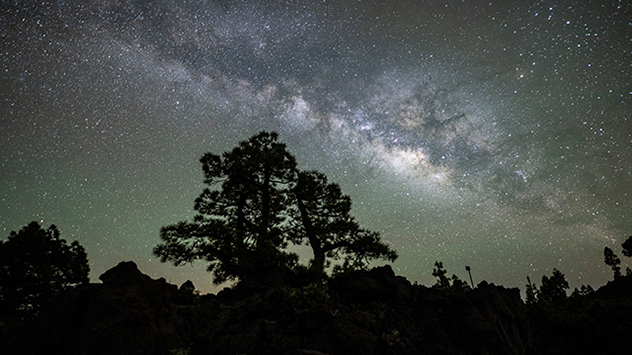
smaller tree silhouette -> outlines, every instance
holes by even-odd
[[[17,232],[11,232],[9,238],[5,241],[0,241],[0,314],[21,318],[33,316],[37,314],[41,305],[55,296],[68,287],[74,285],[88,282],[89,266],[85,249],[76,240],[69,245],[60,237],[60,233],[56,226],[52,225],[47,229],[43,229],[37,222],[32,222]]]
[[[435,262],[435,266],[433,269],[432,276],[437,277],[437,281],[433,287],[435,288],[447,290],[450,286],[450,282],[447,276],[446,277],[447,272],[444,268],[442,262],[437,261]]]
[[[538,295],[538,300],[543,302],[548,303],[558,304],[562,302],[567,298],[566,289],[569,289],[569,285],[566,279],[565,280],[565,275],[555,268],[551,277],[543,276],[541,286]]]
[[[528,283],[526,286],[526,304],[529,305],[533,305],[537,303],[538,298],[539,294],[539,290],[535,284],[531,282],[530,278],[527,275],[527,279]]]
[[[463,281],[457,276],[454,273],[450,278],[446,276],[448,272],[445,270],[442,262],[436,261],[433,270],[432,275],[437,277],[437,281],[433,288],[440,289],[455,294],[459,294],[471,289],[467,283]]]
[[[621,277],[621,271],[620,262],[621,262],[619,258],[609,247],[605,247],[604,250],[604,260],[605,264],[611,267],[614,273],[614,278],[617,279]]]

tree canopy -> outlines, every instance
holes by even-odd
[[[542,275],[540,290],[527,276],[528,283],[526,286],[526,304],[532,306],[537,304],[541,306],[548,307],[559,305],[565,301],[568,297],[566,291],[569,287],[568,281],[563,273],[557,269],[553,269],[553,274],[549,277]],[[590,291],[585,287],[583,285],[582,289],[584,293],[588,293]]]
[[[192,221],[184,221],[161,228],[161,241],[153,251],[164,262],[168,261],[178,265],[198,260],[207,261],[215,283],[248,278],[261,280],[276,272],[296,272],[301,269],[298,263],[298,255],[287,250],[288,245],[308,244],[315,255],[308,266],[313,275],[322,275],[331,261],[337,262],[338,269],[363,269],[373,259],[395,260],[397,254],[381,241],[378,233],[362,229],[351,215],[351,198],[342,193],[338,184],[329,183],[324,174],[314,171],[301,171],[284,144],[278,141],[278,134],[263,131],[240,143],[232,150],[221,155],[206,153],[201,159],[205,182],[208,186],[195,201],[196,215]]]
[[[89,267],[86,253],[84,247],[74,240],[69,246],[66,240],[60,237],[60,233],[55,224],[44,230],[37,222],[32,222],[17,232],[11,232],[7,240],[0,242],[0,313],[21,317],[36,314],[41,305],[69,286],[88,282]]]
[[[621,276],[620,258],[613,252],[613,250],[608,247],[604,247],[604,263],[612,268],[614,275],[615,280]]]
[[[540,289],[538,293],[538,301],[547,302],[553,304],[558,304],[567,298],[566,289],[569,289],[569,285],[563,273],[557,269],[553,269],[553,274],[549,277],[543,275],[541,281],[541,285]]]
[[[296,185],[292,192],[299,216],[295,219],[296,225],[292,232],[296,233],[293,240],[306,240],[313,250],[314,257],[310,266],[311,271],[318,273],[323,271],[327,265],[327,258],[334,260],[344,261],[337,269],[342,270],[363,268],[367,266],[370,260],[380,258],[395,260],[398,255],[381,241],[378,233],[362,229],[351,215],[351,198],[341,192],[339,185],[329,182],[325,175],[316,171],[300,171],[298,176]]]

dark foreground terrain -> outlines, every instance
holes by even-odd
[[[632,277],[623,277],[586,296],[569,299],[563,305],[526,307],[517,289],[508,289],[483,282],[474,289],[458,295],[412,284],[403,277],[396,276],[389,266],[351,274],[333,280],[327,284],[299,288],[239,287],[224,290],[216,295],[196,296],[191,283],[186,283],[179,288],[162,279],[154,280],[140,272],[133,262],[123,262],[100,276],[103,284],[84,285],[67,292],[35,322],[3,329],[0,351],[10,354],[313,354],[567,354],[628,353],[632,346]]]

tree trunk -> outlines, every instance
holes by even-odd
[[[263,172],[262,201],[262,219],[261,234],[263,234],[258,237],[262,237],[267,240],[267,234],[270,229],[270,214],[271,204],[270,200],[271,198],[270,193],[271,175],[269,167],[267,163],[264,163]]]
[[[313,252],[314,258],[310,266],[310,270],[315,272],[320,273],[324,272],[325,256],[325,252],[323,249],[321,242],[316,234],[308,212],[303,202],[300,198],[297,198],[298,202],[297,201],[298,208],[300,212],[302,222],[311,247]]]

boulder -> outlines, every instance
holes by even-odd
[[[376,267],[368,271],[357,271],[334,278],[331,283],[331,289],[343,297],[350,300],[357,301],[382,300],[410,300],[412,293],[412,286],[406,278],[400,276],[396,276],[390,265],[380,267]]]

